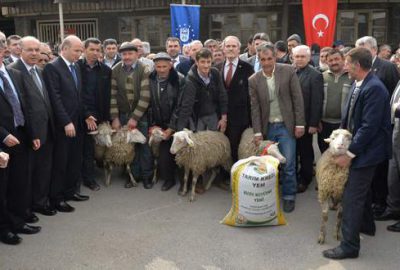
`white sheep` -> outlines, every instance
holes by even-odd
[[[344,129],[338,129],[333,131],[329,138],[324,141],[329,143],[329,147],[321,156],[316,165],[316,178],[318,186],[318,199],[322,209],[322,218],[320,232],[318,239],[318,243],[322,245],[325,241],[326,233],[326,223],[328,219],[329,201],[332,200],[337,206],[337,219],[334,234],[335,239],[339,240],[342,215],[342,208],[341,201],[345,184],[347,181],[349,169],[348,167],[344,168],[339,166],[335,163],[335,158],[340,155],[346,154],[352,138],[352,134],[348,131]]]
[[[187,194],[187,184],[190,171],[193,174],[191,194],[189,200],[193,201],[195,197],[195,188],[198,177],[206,172],[207,170],[212,169],[211,175],[205,188],[207,190],[209,189],[218,171],[215,169],[221,166],[227,171],[229,172],[232,165],[230,144],[228,138],[223,133],[216,131],[201,131],[194,133],[188,130],[184,130],[176,133],[173,136],[173,141],[170,150],[171,154],[176,154],[175,158],[176,162],[179,167],[184,167],[185,172],[184,177],[184,185],[182,190],[179,194],[183,196]]]
[[[157,170],[159,154],[159,147],[161,142],[164,138],[164,134],[163,130],[159,127],[155,127],[151,128],[149,132],[149,145],[151,149],[153,155],[154,161],[154,166],[153,181],[152,179],[153,184],[157,183]]]
[[[89,132],[88,134],[93,135],[93,136],[95,143],[95,150],[94,155],[96,162],[102,164],[103,162],[104,155],[107,147],[111,147],[112,146],[112,142],[111,138],[112,134],[116,132],[107,121],[102,123],[97,126],[97,130]]]
[[[252,128],[247,128],[242,134],[240,143],[238,149],[238,159],[244,159],[253,156],[266,155],[270,155],[278,159],[282,165],[283,164],[286,163],[286,159],[279,150],[278,145],[279,143],[267,140],[261,141],[259,146],[254,145],[254,133]]]

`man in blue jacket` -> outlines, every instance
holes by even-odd
[[[372,64],[372,56],[369,50],[362,48],[355,48],[350,51],[346,57],[345,67],[351,77],[355,80],[343,115],[341,127],[347,129],[354,135],[346,155],[339,156],[335,161],[340,167],[350,166],[348,179],[343,196],[343,210],[342,231],[343,239],[338,247],[323,251],[324,257],[332,259],[358,258],[360,247],[360,232],[371,236],[375,235],[375,227],[371,205],[371,183],[378,164],[391,156],[391,133],[389,95],[383,83],[370,71]]]

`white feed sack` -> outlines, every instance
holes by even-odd
[[[269,156],[253,156],[246,159],[240,160],[234,164],[231,170],[232,206],[230,211],[221,222],[221,223],[233,226],[240,226],[244,227],[259,226],[282,225],[287,224],[280,207],[278,170],[279,162],[276,158]]]

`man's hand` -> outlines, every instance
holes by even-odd
[[[121,128],[121,124],[119,119],[117,116],[112,122],[112,128],[115,130],[119,130]]]
[[[95,117],[91,116],[89,116],[85,121],[87,125],[88,130],[93,131],[95,131],[97,129],[97,125],[96,123],[97,119]]]
[[[40,139],[34,139],[32,142],[33,146],[32,147],[34,151],[35,149],[35,151],[39,149],[41,146],[41,144]]]
[[[68,137],[72,137],[71,138],[76,136],[76,131],[74,126],[73,123],[70,123],[68,124],[64,127],[66,136]]]
[[[9,155],[8,154],[4,152],[0,152],[0,168],[6,168],[8,164],[9,159]]]
[[[130,118],[127,124],[129,130],[132,130],[136,128],[137,126],[137,121],[135,119],[131,118]]]
[[[14,136],[11,134],[9,134],[5,139],[4,144],[9,147],[12,147],[18,144],[20,144],[19,140]]]
[[[318,129],[317,127],[309,127],[308,132],[309,134],[313,134],[317,133]]]
[[[218,123],[217,129],[221,131],[223,133],[225,132],[227,125],[227,118],[226,114],[225,114],[221,116],[221,118]]]
[[[294,133],[296,138],[299,138],[303,136],[305,131],[305,128],[303,127],[295,127]]]
[[[164,135],[163,140],[167,140],[165,141],[169,140],[174,132],[172,129],[169,128],[164,131]]]
[[[349,167],[351,162],[352,158],[350,157],[346,154],[342,155],[341,155],[335,158],[335,162],[338,166],[343,167]]]
[[[258,136],[254,136],[253,141],[256,146],[259,146],[260,143],[263,139],[262,135]]]

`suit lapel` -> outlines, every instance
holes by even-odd
[[[0,87],[0,94],[6,102],[10,107],[12,109],[11,103],[9,101],[4,92],[4,89]]]
[[[275,92],[277,97],[280,97],[280,81],[281,77],[282,73],[281,75],[281,70],[279,66],[277,65],[275,65],[274,78],[275,76]]]
[[[58,59],[60,65],[64,70],[66,72],[67,76],[71,82],[75,87],[75,88],[78,92],[77,86],[73,77],[70,69],[62,58],[61,55]],[[78,81],[78,86],[80,82],[79,67],[75,64]]]
[[[259,78],[258,80],[260,84],[260,87],[257,88],[259,91],[260,100],[265,100],[265,101],[264,105],[260,105],[263,106],[264,108],[265,104],[269,104],[270,97],[269,96],[269,91],[268,86],[266,82],[266,78],[264,76],[262,72],[259,72],[258,74]]]

